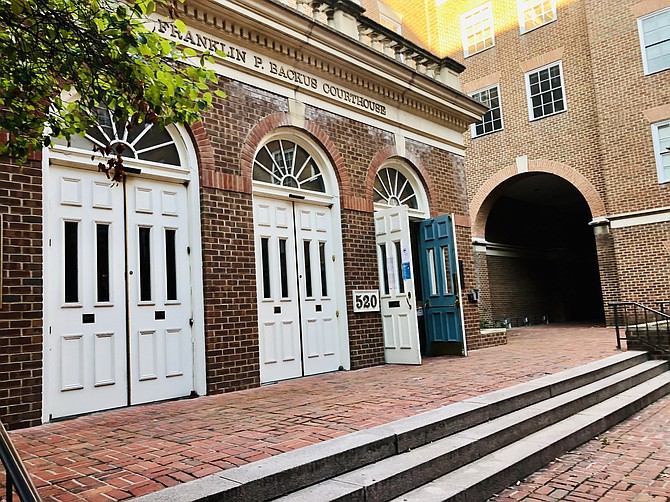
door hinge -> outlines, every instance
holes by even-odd
[[[189,245],[188,247],[187,245],[187,254],[191,255],[190,254],[191,250]]]
[[[332,261],[335,262],[336,260],[336,255],[332,255]]]
[[[48,246],[51,247],[52,245],[52,241],[50,237],[48,241]]]
[[[195,319],[191,318],[189,320],[189,325],[191,328],[194,324],[194,320]]]
[[[339,314],[339,310],[336,310],[336,317],[339,317],[340,313]]]

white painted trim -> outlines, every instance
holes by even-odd
[[[193,388],[198,395],[203,396],[207,394],[207,384],[205,344],[204,283],[203,275],[202,242],[199,173],[199,168],[195,146],[189,137],[187,130],[182,126],[172,126],[177,134],[172,135],[178,143],[180,158],[188,166],[191,176],[186,187],[188,214],[191,278],[191,303],[193,324],[192,328],[193,344]]]
[[[47,222],[46,214],[49,209],[48,205],[49,199],[46,185],[46,181],[49,177],[49,157],[47,148],[43,148],[42,153],[42,205],[43,209],[42,220],[42,242],[43,258],[42,262],[43,294],[43,305],[42,310],[43,314],[42,343],[42,413],[41,420],[43,424],[49,421],[50,398],[49,383],[50,362],[48,342],[50,342],[48,331],[50,325],[49,310],[47,305],[48,299],[47,300],[48,291],[53,291],[50,280],[49,260],[46,258],[49,256]]]
[[[670,11],[670,8],[663,8],[648,14],[637,19],[637,25],[640,44],[642,62],[643,62],[644,75],[648,75],[657,73],[666,70],[670,68],[669,66],[652,71],[649,70],[648,66],[646,50],[646,44],[644,38],[644,31],[642,27],[643,22],[655,16],[665,13],[666,11]]]
[[[619,228],[623,228],[650,224],[661,223],[670,221],[670,208],[666,207],[631,213],[608,216],[610,223],[610,228],[614,229]]]
[[[665,183],[670,182],[670,175],[666,176],[664,171],[661,145],[660,140],[659,129],[662,127],[667,127],[670,131],[670,119],[652,124],[652,137],[655,161],[659,183]],[[670,155],[667,151],[664,155]]]
[[[459,293],[458,295],[460,316],[461,318],[461,324],[463,343],[463,352],[464,356],[468,356],[467,339],[465,329],[465,325],[463,307],[463,292],[461,286],[461,273],[459,265],[459,257],[457,243],[457,238],[455,222],[455,213],[451,213],[450,216],[452,224],[452,231],[454,247],[454,252],[456,259],[456,264],[457,284]]]
[[[483,120],[486,114],[482,115],[481,120],[474,123],[470,125],[470,134],[472,139],[483,137],[504,130],[504,120],[502,110],[502,99],[500,87],[500,82],[493,83],[494,84],[481,88],[468,94],[474,99],[475,95],[494,88],[497,90],[497,96],[499,104],[501,127],[497,129],[479,134],[476,133],[476,126],[479,122],[483,122]]]

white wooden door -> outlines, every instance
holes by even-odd
[[[185,186],[129,177],[126,182],[127,212],[128,286],[131,396],[131,405],[188,395],[193,389],[193,345],[190,323],[192,312],[190,290],[191,286],[188,250],[188,224]]]
[[[326,207],[314,206],[303,203],[294,203],[296,230],[300,300],[302,348],[304,374],[308,375],[337,370],[340,363],[334,266],[335,257],[333,247],[331,210]]]
[[[48,311],[48,324],[45,328],[47,366],[46,389],[50,419],[127,405],[126,354],[125,262],[124,247],[116,243],[124,243],[123,187],[114,187],[101,173],[52,166],[49,170],[46,218],[48,233],[47,243],[48,287],[45,293],[45,304]]]
[[[387,363],[420,364],[421,360],[418,326],[415,301],[415,294],[408,215],[406,206],[398,206],[374,212],[380,284],[380,298],[385,348],[385,359]]]
[[[259,321],[260,376],[263,383],[302,376],[298,290],[297,286],[294,223],[292,203],[288,202],[254,197],[254,204],[258,309]]]
[[[53,166],[49,168],[47,225],[48,229],[47,255],[48,285],[45,302],[49,312],[46,342],[48,362],[46,378],[47,400],[50,419],[134,404],[188,395],[193,388],[193,355],[190,324],[191,300],[186,197],[186,188],[182,185],[128,178],[125,186],[113,186],[101,173]]]
[[[296,202],[254,197],[257,284],[261,382],[269,382],[337,370],[340,366],[339,335],[337,319],[337,294],[333,255],[331,210],[325,207]]]

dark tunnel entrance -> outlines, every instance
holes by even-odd
[[[491,194],[496,198],[488,215],[485,237],[490,300],[490,319],[497,324],[506,320],[513,326],[551,322],[579,322],[602,323],[604,318],[596,248],[589,207],[581,193],[571,184],[558,176],[544,173],[530,173],[514,177]]]

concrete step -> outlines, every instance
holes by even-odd
[[[640,384],[624,392],[524,438],[451,472],[446,475],[395,498],[392,502],[459,501],[484,501],[496,493],[544,466],[557,457],[599,434],[670,392],[670,373],[666,372],[648,381]]]
[[[575,409],[582,409],[662,370],[661,363],[648,362],[647,352],[627,351],[592,363],[490,393],[394,422],[354,433],[215,474],[205,478],[166,489],[140,498],[145,501],[245,500],[252,501],[270,500],[288,494],[298,498],[303,488],[336,478],[352,471],[379,463],[405,452],[409,452],[484,424],[491,427],[490,421],[522,410],[526,413],[537,413],[536,418],[526,418],[525,423],[545,423],[553,412],[559,419],[568,416]],[[563,400],[553,400],[552,411],[542,411],[542,407],[530,412],[523,409],[561,396]],[[491,432],[493,438],[501,444],[514,439],[504,439],[504,434]],[[588,387],[572,397],[568,393],[584,387]],[[309,500],[332,500],[324,495]],[[347,495],[347,500],[355,500],[354,495]],[[432,479],[447,472],[435,473]],[[615,377],[624,371],[624,377]]]
[[[360,468],[277,499],[283,502],[317,500],[321,501],[340,500],[355,500],[378,501],[388,500],[411,489],[425,484],[453,470],[470,463],[570,416],[581,412],[587,408],[626,391],[636,385],[667,372],[667,363],[660,361],[648,361],[595,382],[502,416],[423,446]]]

